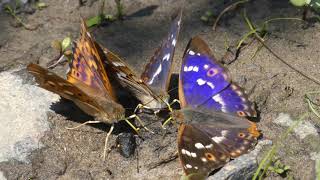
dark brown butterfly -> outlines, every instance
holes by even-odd
[[[139,78],[122,59],[104,47],[104,52],[106,55],[106,61],[105,61],[107,69],[110,69],[114,75],[119,81],[122,85],[129,88],[134,94],[142,103],[142,104],[151,108],[163,108],[168,106],[169,95],[167,93],[171,75],[172,63],[173,58],[176,44],[180,30],[182,10],[177,15],[172,22],[170,30],[168,35],[159,48],[155,51],[154,55],[149,62],[145,67],[144,71]]]
[[[205,179],[209,173],[225,164],[231,159],[235,158],[247,152],[254,147],[260,134],[255,123],[251,122],[245,118],[239,116],[256,116],[256,111],[241,88],[234,84],[224,68],[216,62],[207,44],[199,37],[193,37],[190,41],[186,49],[182,63],[179,80],[179,99],[181,102],[181,110],[173,112],[173,117],[183,122],[178,129],[178,149],[179,157],[185,173],[191,179]]]
[[[126,120],[131,126],[137,130],[128,120],[130,118],[134,118],[134,115],[128,118],[125,118],[125,109],[118,103],[113,89],[110,83],[100,55],[98,51],[99,47],[88,31],[84,21],[82,19],[81,28],[81,36],[79,41],[74,45],[73,52],[73,58],[70,64],[70,70],[67,75],[67,79],[64,79],[57,75],[35,64],[29,64],[27,68],[28,70],[35,78],[40,87],[57,94],[64,98],[71,100],[80,108],[85,112],[95,118],[95,122],[101,122],[109,124],[112,124],[121,120]],[[108,134],[110,136],[113,126],[112,126]]]

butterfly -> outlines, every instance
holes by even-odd
[[[142,103],[145,107],[154,108],[162,108],[167,107],[168,103],[169,97],[168,93],[167,93],[171,75],[172,64],[174,53],[180,30],[182,12],[181,9],[172,21],[168,36],[164,40],[160,46],[156,50],[153,56],[145,67],[143,72],[139,78],[120,57],[113,53],[109,50],[105,48],[103,50],[106,56],[106,60],[105,62],[107,69],[110,69],[112,74],[116,77],[123,86],[128,88]]]
[[[73,58],[70,64],[70,70],[67,74],[67,79],[62,78],[56,74],[49,71],[36,64],[28,64],[27,69],[35,78],[40,87],[57,94],[64,98],[71,100],[81,109],[86,113],[94,117],[96,121],[89,121],[93,123],[102,122],[108,124],[112,124],[112,126],[108,134],[109,136],[113,129],[113,124],[117,122],[121,120],[126,120],[130,126],[134,127],[128,120],[130,118],[125,118],[125,109],[117,101],[114,90],[111,85],[98,50],[99,48],[91,35],[88,31],[84,21],[82,19],[81,28],[81,33],[80,40],[74,44],[73,51]]]
[[[253,105],[240,87],[231,81],[231,79],[226,70],[215,59],[208,45],[198,36],[190,40],[185,50],[180,72],[179,81],[179,99],[181,103],[181,110],[173,112],[173,116],[177,119],[183,121],[178,130],[178,154],[185,174],[195,179],[204,179],[209,173],[225,164],[231,159],[235,158],[247,152],[254,147],[260,134],[255,123],[248,120],[242,116],[256,116],[256,112]]]

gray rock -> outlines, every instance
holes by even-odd
[[[50,106],[53,102],[57,102],[59,100],[59,96],[42,89],[34,85],[24,84],[22,78],[15,74],[17,70],[9,72],[4,72],[0,73],[0,115],[1,119],[0,124],[0,162],[12,159],[20,161],[27,162],[27,157],[31,151],[39,148],[42,146],[39,140],[44,134],[45,131],[49,130],[49,125],[47,121],[47,111],[49,111]]]
[[[231,161],[222,168],[216,173],[208,178],[208,180],[223,180],[227,179],[230,180],[247,179],[251,179],[256,170],[258,166],[257,157],[264,145],[272,145],[272,141],[268,140],[264,140],[259,142],[256,146],[254,150],[247,154],[241,156]]]
[[[303,139],[309,135],[319,136],[316,129],[311,123],[307,121],[303,121],[294,129],[294,133],[302,140]],[[278,117],[274,120],[274,124],[275,123],[279,125],[289,127],[293,125],[296,121],[293,121],[289,114],[284,113],[280,113]]]

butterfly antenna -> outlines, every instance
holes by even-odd
[[[94,124],[101,123],[101,121],[87,121],[77,126],[73,127],[68,127],[65,129],[72,130],[77,129],[85,125],[90,124]]]

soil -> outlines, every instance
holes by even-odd
[[[53,106],[55,113],[48,113],[52,129],[41,139],[45,147],[34,152],[29,157],[30,163],[14,161],[0,163],[0,168],[8,179],[164,179],[179,179],[182,174],[182,169],[177,158],[161,164],[161,161],[175,155],[176,151],[176,126],[171,124],[166,130],[161,129],[160,122],[165,120],[154,116],[141,114],[141,117],[155,133],[142,132],[141,138],[137,138],[137,148],[134,155],[128,158],[123,157],[115,148],[109,153],[106,162],[101,159],[108,125],[90,125],[74,130],[67,130],[66,127],[72,127],[91,118],[80,112],[78,108],[70,102],[63,100]],[[212,31],[212,27],[202,22],[200,18],[208,10],[212,10],[216,14],[222,11],[230,1],[188,0],[181,2],[173,0],[122,0],[126,16],[124,20],[107,23],[90,29],[96,40],[125,59],[128,64],[140,75],[145,64],[168,31],[171,17],[181,5],[184,9],[182,27],[174,59],[174,73],[178,72],[183,52],[188,41],[192,36],[200,34],[210,46],[218,59],[222,58],[226,52],[225,45],[226,37],[231,45],[235,45],[249,30],[242,15],[245,10],[252,22],[258,25],[268,19],[280,17],[293,17],[302,18],[302,9],[291,6],[287,0],[256,0],[234,9],[222,17],[216,31]],[[304,98],[305,93],[317,90],[320,86],[305,78],[275,58],[269,51],[264,48],[257,52],[256,57],[251,58],[259,47],[259,43],[255,42],[241,52],[237,60],[226,67],[231,71],[232,79],[249,92],[251,100],[256,103],[260,116],[258,124],[265,138],[276,141],[286,128],[272,123],[280,112],[288,113],[295,119],[309,110]],[[60,40],[67,36],[77,39],[79,34],[80,16],[88,18],[96,15],[100,2],[94,0],[85,2],[81,6],[77,0],[58,0],[54,1],[44,0],[49,6],[42,10],[37,10],[31,14],[19,14],[25,22],[37,26],[37,30],[27,30],[22,27],[14,27],[13,18],[4,12],[0,13],[0,71],[26,66],[29,62],[36,62],[43,66],[57,56],[57,52],[51,48],[51,41]],[[310,76],[319,77],[320,64],[318,62],[319,55],[320,27],[319,23],[293,20],[284,20],[269,24],[266,44],[276,53],[291,64]],[[290,166],[291,170],[286,177],[292,177],[296,179],[312,179],[314,175],[314,162],[310,158],[310,152],[319,151],[319,141],[313,138],[301,139],[294,135],[290,135],[285,141],[285,146],[279,150],[277,156],[283,164]],[[116,9],[113,1],[107,1],[104,11],[110,14],[116,14]],[[124,131],[119,124],[110,143],[115,144],[116,135]],[[312,116],[306,120],[317,126],[320,125],[316,117]],[[67,66],[59,66],[53,70],[63,75]],[[265,178],[270,179],[283,178],[278,175],[271,173]]]

